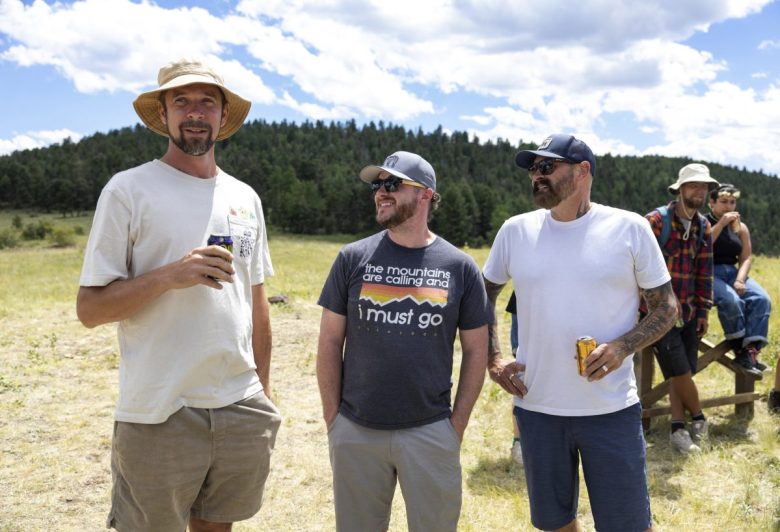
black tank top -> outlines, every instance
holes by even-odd
[[[739,235],[733,232],[729,223],[721,232],[719,236],[713,244],[713,264],[726,264],[737,265],[742,249],[742,244]],[[706,215],[712,225],[716,224],[718,220],[711,212]]]

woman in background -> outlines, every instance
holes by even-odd
[[[768,368],[758,360],[759,351],[768,343],[768,326],[771,304],[768,294],[749,274],[752,263],[752,249],[749,228],[741,221],[736,205],[741,192],[732,184],[722,184],[710,193],[710,211],[708,218],[712,227],[714,274],[714,300],[725,336],[735,354],[734,364],[738,370],[760,379],[763,371]],[[775,389],[770,392],[769,408],[780,412],[780,358],[775,376]]]

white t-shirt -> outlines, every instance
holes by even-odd
[[[132,279],[146,272],[179,260],[195,247],[205,246],[210,234],[233,236],[234,283],[223,283],[223,290],[216,290],[203,285],[168,291],[128,319],[118,322],[118,334],[120,351],[119,390],[116,420],[143,423],[161,423],[181,407],[216,408],[231,404],[262,390],[255,368],[252,344],[252,310],[251,286],[263,283],[265,275],[273,275],[260,199],[251,187],[220,171],[215,178],[201,179],[186,174],[160,161],[156,160],[114,175],[101,192],[86,250],[80,286],[104,286],[116,280]]]
[[[660,250],[647,221],[638,214],[592,203],[589,211],[581,218],[568,222],[553,220],[549,210],[538,210],[513,217],[506,221],[497,234],[484,269],[484,276],[493,283],[503,284],[512,279],[517,299],[518,340],[517,361],[527,364],[524,380],[529,392],[523,399],[515,398],[515,404],[525,409],[553,415],[572,416],[597,415],[621,410],[638,402],[632,356],[626,357],[621,367],[599,381],[589,382],[577,372],[575,341],[579,336],[593,336],[599,344],[613,340],[634,327],[638,319],[639,289],[655,288],[671,280]]]

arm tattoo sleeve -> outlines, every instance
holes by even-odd
[[[624,358],[629,355],[659,340],[674,324],[677,310],[676,299],[670,282],[658,287],[644,291],[644,296],[648,309],[647,315],[631,330],[614,341]]]
[[[496,304],[498,296],[506,284],[495,284],[483,277],[484,283],[492,313],[492,318],[489,326],[488,345],[488,366],[490,362],[501,356],[500,345],[497,327]]]

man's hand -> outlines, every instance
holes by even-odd
[[[180,259],[131,279],[118,279],[104,286],[81,286],[77,298],[77,316],[82,323],[89,328],[106,323],[128,319],[169,290],[187,288],[200,284],[216,289],[222,289],[220,282],[233,282],[232,276],[235,272],[232,265],[233,256],[227,249],[213,245],[196,248]]]
[[[326,425],[326,429],[328,432],[331,428],[335,420],[338,415],[338,409],[336,409],[331,412],[323,412],[323,417]]]
[[[600,380],[621,366],[624,358],[629,353],[623,353],[618,346],[620,344],[610,343],[604,343],[599,345],[587,356],[586,363],[585,374],[589,382]]]
[[[697,318],[696,330],[699,338],[703,337],[706,333],[708,329],[708,318]]]
[[[187,288],[198,284],[202,284],[217,289],[222,289],[221,282],[233,282],[232,274],[236,273],[232,265],[233,255],[225,248],[215,245],[194,248],[181,259],[170,266],[170,277],[173,288]]]
[[[527,392],[527,389],[521,377],[516,374],[525,372],[525,365],[515,361],[499,358],[492,360],[488,369],[488,373],[491,379],[502,387],[506,391],[511,394],[523,398]]]
[[[467,420],[464,422],[458,419],[454,416],[451,416],[449,420],[453,428],[457,434],[460,441],[462,442],[467,424]]]

